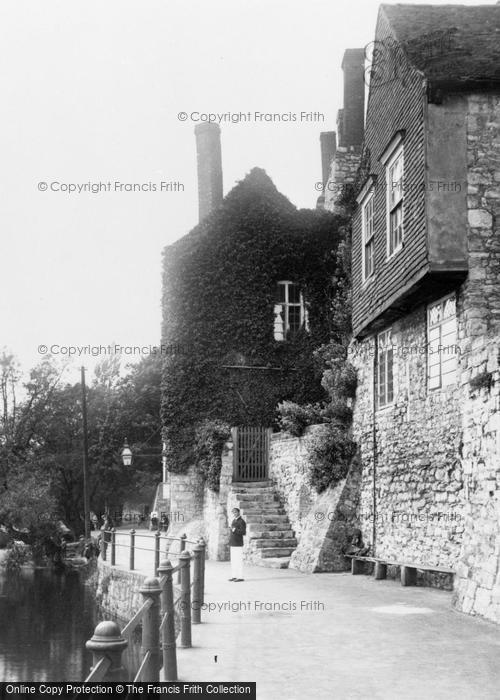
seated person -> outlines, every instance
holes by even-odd
[[[352,535],[348,543],[342,547],[342,553],[345,555],[351,555],[366,556],[370,550],[370,546],[369,544],[365,546],[362,539],[362,535],[361,531],[357,528],[353,530]]]

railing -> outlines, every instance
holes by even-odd
[[[143,597],[142,605],[122,630],[116,622],[104,621],[97,624],[93,636],[85,645],[93,654],[92,668],[86,681],[127,681],[127,672],[122,663],[122,654],[137,626],[142,622],[141,662],[133,682],[160,680],[160,672],[163,667],[163,681],[178,681],[177,666],[175,619],[175,607],[179,606],[180,626],[180,647],[187,648],[192,646],[191,625],[201,623],[201,610],[204,600],[205,560],[205,541],[201,538],[198,542],[189,541],[185,534],[179,538],[166,537],[157,532],[154,536],[154,550],[135,546],[135,530],[130,531],[130,544],[117,543],[115,529],[106,532],[110,537],[110,565],[115,565],[117,546],[130,546],[129,566],[134,571],[136,549],[142,549],[154,553],[154,577],[147,577],[139,591]],[[174,567],[168,559],[160,561],[160,539],[179,541],[178,565]],[[173,578],[177,571],[180,592],[176,597]],[[186,543],[193,545],[192,554],[186,550]],[[193,579],[191,583],[191,561],[193,561]],[[106,561],[106,546],[101,551]]]

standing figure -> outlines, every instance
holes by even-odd
[[[232,577],[228,580],[235,582],[239,582],[243,581],[243,538],[246,534],[246,523],[241,516],[238,508],[232,509],[233,519],[230,527],[231,531],[230,538],[230,549],[231,571]]]
[[[166,513],[162,513],[160,520],[161,528],[162,531],[166,533],[168,531],[169,523],[169,518],[167,514]]]
[[[154,531],[158,530],[158,515],[156,511],[152,511],[150,517],[150,522],[151,524],[150,529]]]

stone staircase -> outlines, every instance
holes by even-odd
[[[244,558],[246,562],[262,566],[274,568],[287,568],[292,554],[297,545],[294,532],[291,527],[288,517],[270,481],[261,481],[257,482],[232,482],[232,504],[240,509],[243,518],[247,524],[247,532],[244,549]]]

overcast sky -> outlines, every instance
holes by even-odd
[[[337,110],[342,106],[342,55],[346,48],[363,47],[372,40],[379,3],[370,0],[213,0],[2,0],[0,11],[1,96],[0,163],[1,211],[0,344],[15,352],[26,370],[40,360],[38,346],[157,345],[160,337],[161,249],[198,223],[194,120],[179,121],[178,112],[323,113],[326,119],[309,122],[221,124],[225,194],[254,166],[264,167],[280,191],[299,207],[314,207],[318,194],[314,185],[321,178],[319,132],[334,129]],[[53,189],[87,183],[156,183],[181,182],[184,192],[61,192]],[[84,356],[83,363],[92,368],[96,361]],[[48,189],[40,192],[38,183],[46,183]]]

